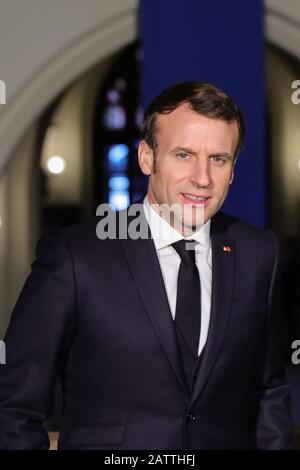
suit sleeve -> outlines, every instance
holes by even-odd
[[[292,423],[290,407],[290,387],[287,383],[285,377],[285,368],[283,338],[284,336],[284,321],[281,302],[281,289],[278,242],[271,231],[273,246],[274,258],[268,298],[268,308],[265,326],[264,343],[263,348],[264,352],[263,356],[264,360],[262,366],[262,388],[260,392],[261,400],[260,398],[256,435],[257,448],[264,450],[280,450],[292,448]]]
[[[33,264],[31,273],[25,284],[14,309],[5,339],[6,349],[6,364],[0,366],[0,449],[49,449],[49,441],[47,433],[43,427],[43,421],[51,414],[54,389],[56,375],[74,335],[76,308],[75,288],[72,259],[63,235],[59,232],[53,232],[40,240],[37,246],[37,255],[36,260]]]

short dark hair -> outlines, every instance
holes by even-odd
[[[143,121],[140,132],[142,141],[143,139],[155,153],[157,146],[155,135],[157,130],[155,126],[157,114],[168,114],[175,110],[176,108],[185,103],[189,104],[192,110],[204,116],[223,120],[229,123],[237,122],[239,133],[238,141],[234,157],[235,159],[244,146],[245,130],[243,113],[240,109],[227,94],[210,84],[196,81],[189,81],[175,84],[169,87],[162,92],[151,102],[145,112]]]

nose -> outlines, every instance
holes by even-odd
[[[194,165],[193,170],[191,174],[191,181],[195,186],[199,188],[201,187],[205,187],[209,186],[211,182],[210,169],[207,161],[196,161]]]

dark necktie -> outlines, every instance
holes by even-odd
[[[199,339],[201,322],[201,294],[199,273],[195,261],[195,241],[180,240],[172,245],[181,258],[181,261],[178,274],[177,289],[176,311],[175,316],[175,325],[179,341],[182,357],[187,378],[189,385],[192,378],[193,367],[198,356]]]

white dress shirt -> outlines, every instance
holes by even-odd
[[[146,196],[143,202],[145,215],[150,228],[157,253],[163,277],[168,300],[173,320],[175,320],[178,272],[181,260],[179,255],[171,245],[172,243],[185,238],[159,215],[157,211],[152,208]],[[201,330],[199,342],[198,355],[200,355],[202,350],[206,343],[209,328],[211,304],[212,270],[212,258],[210,234],[210,219],[195,233],[186,239],[192,239],[196,241],[195,254],[196,263],[199,273],[201,285]]]

